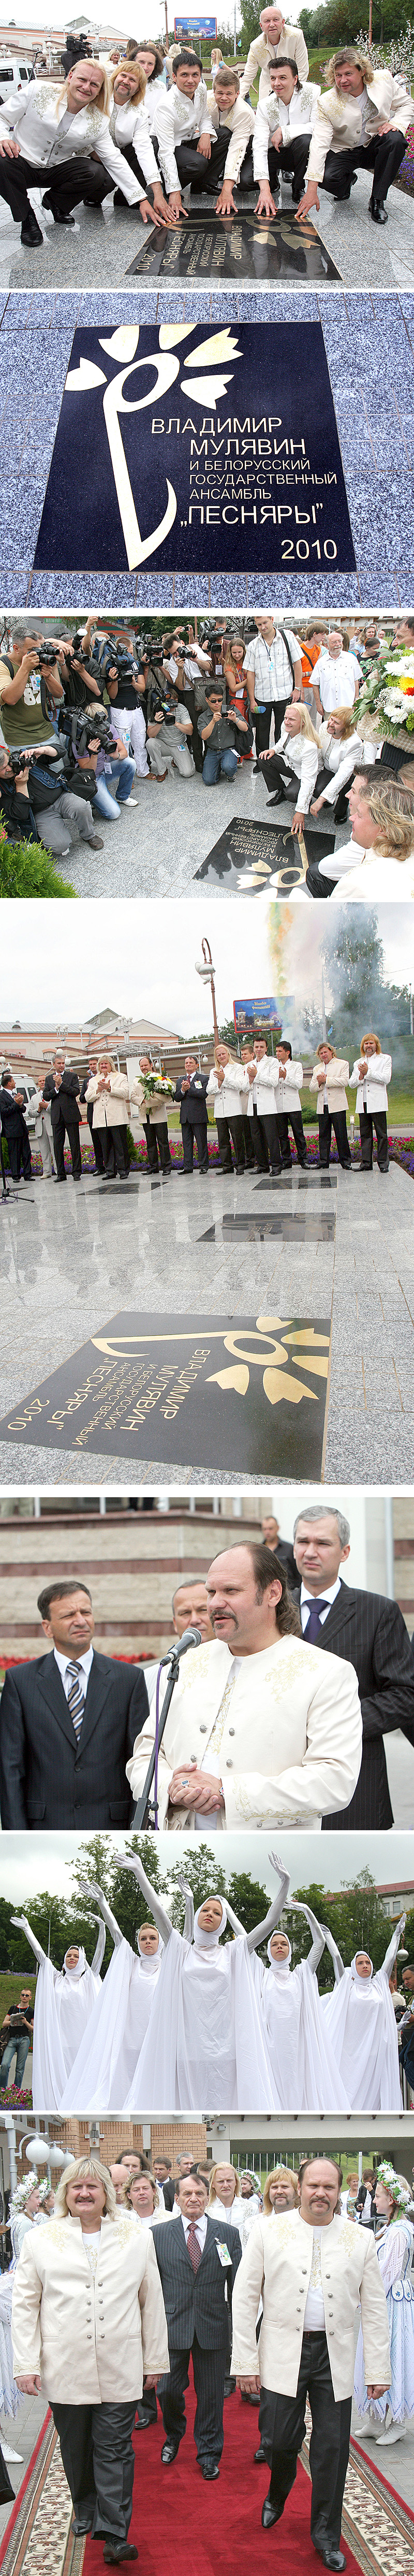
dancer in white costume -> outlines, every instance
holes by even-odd
[[[100,1969],[105,1947],[105,1928],[100,1920],[92,1966],[88,1965],[84,1949],[75,1942],[66,1950],[63,1971],[57,1971],[34,1934],[26,1917],[10,1919],[16,1927],[24,1931],[39,1967],[36,1988],[34,2014],[32,2099],[35,2112],[61,2110],[64,2091],[97,1996],[101,1990]]]
[[[263,1926],[248,1936],[249,1949],[253,1954],[252,1962],[278,2110],[324,2112],[341,2110],[349,2111],[349,2100],[322,2012],[316,1972],[325,1944],[331,1949],[331,1938],[328,1927],[320,1925],[309,1907],[296,1901],[292,1910],[303,1912],[312,1933],[312,1947],[307,1956],[293,1970],[291,1966],[291,1944],[286,1934],[275,1929],[267,1944],[269,1968],[256,1956],[258,1943],[263,1936]],[[269,1858],[279,1878],[279,1916],[289,1901],[290,1878],[274,1852]],[[236,1925],[237,1919],[230,1913],[230,1918]]]
[[[406,1921],[403,1915],[394,1930],[382,1966],[374,1973],[369,1954],[362,1950],[356,1953],[350,1967],[343,1970],[326,2007],[325,2022],[348,2093],[351,2111],[401,2111],[401,2099],[397,2029],[389,1982]]]
[[[264,2035],[261,2029],[249,1953],[253,1937],[237,1926],[237,1938],[220,1949],[219,1944],[228,1920],[233,1923],[232,1911],[222,1897],[209,1896],[195,1914],[193,1938],[175,1929],[147,1879],[139,1859],[117,1855],[120,1864],[135,1872],[164,1939],[165,1947],[153,2016],[125,2109],[153,2111],[208,2109],[272,2111],[276,2106]],[[281,1898],[276,1897],[263,1925],[256,1928],[256,1939],[263,1938],[278,1918]],[[181,1875],[180,1884],[189,1901],[192,1897]]]
[[[386,2298],[391,2352],[391,2377],[389,2390],[374,2402],[368,2398],[363,2367],[362,2335],[360,2330],[356,2355],[354,2393],[359,2415],[365,2419],[359,2435],[363,2442],[369,2437],[377,2438],[379,2447],[394,2443],[404,2435],[407,2422],[414,2417],[414,2294],[411,2271],[414,2242],[414,2226],[407,2213],[412,2197],[410,2186],[404,2176],[396,2173],[390,2163],[384,2162],[378,2169],[375,2198],[378,2215],[386,2217],[387,2224],[375,2244]]]
[[[142,1924],[137,1937],[137,1955],[123,1935],[99,1885],[81,1881],[81,1892],[94,1897],[114,1944],[112,1958],[99,1994],[86,2038],[81,2048],[62,2102],[62,2111],[117,2113],[125,2108],[152,2011],[164,1945],[155,1921]]]

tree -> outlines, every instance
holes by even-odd
[[[205,1843],[197,1836],[190,1856],[187,1847],[183,1863],[175,1865],[175,1870],[168,1873],[170,1888],[172,1878],[176,1880],[179,1866],[184,1867],[184,1873],[192,1892],[195,1912],[209,1894],[225,1897],[226,1887],[225,1872],[220,1858],[209,1844]],[[184,1900],[180,1890],[176,1884],[168,1908],[173,1925],[182,1931],[184,1920]]]
[[[235,1872],[230,1877],[228,1885],[229,1901],[247,1933],[266,1916],[270,1901],[268,1892],[262,1884],[253,1880],[248,1872]],[[264,1955],[262,1946],[259,1955]]]
[[[364,1867],[355,1882],[345,1883],[341,1891],[332,1896],[319,1884],[295,1890],[295,1894],[310,1906],[320,1922],[327,1922],[340,1951],[345,1966],[349,1966],[357,1950],[364,1949],[369,1953],[375,1971],[382,1963],[387,1945],[387,1926],[382,1903],[369,1869]],[[294,1909],[287,1918],[292,1946],[292,1964],[296,1965],[301,1957],[307,1956],[311,1943],[311,1936],[302,1917],[295,1917]],[[318,1980],[321,1991],[332,1988],[333,1970],[329,1952],[325,1947],[318,1974]]]

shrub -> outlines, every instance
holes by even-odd
[[[77,899],[72,885],[61,877],[56,870],[52,856],[38,843],[21,842],[14,844],[2,840],[0,844],[0,899],[50,897]]]

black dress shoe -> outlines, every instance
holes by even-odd
[[[261,2517],[262,2528],[266,2529],[272,2527],[281,2518],[284,2510],[283,2505],[277,2507],[272,2503],[270,2492],[263,2502]]]
[[[155,2416],[145,2411],[136,2419],[135,2430],[138,2432],[143,2429],[147,2429],[149,2425],[156,2422]]]
[[[21,241],[24,246],[43,246],[43,235],[34,213],[30,206],[28,212],[21,225]]]
[[[208,2456],[200,2462],[203,2478],[211,2483],[219,2477],[219,2464],[213,2456]]]
[[[383,200],[377,199],[371,199],[368,204],[368,211],[373,222],[379,224],[384,225],[388,220],[388,213]]]
[[[104,2545],[103,2555],[106,2564],[114,2565],[129,2561],[138,2560],[138,2551],[135,2545],[108,2539]]]
[[[261,2465],[266,2463],[266,2454],[262,2443],[260,2443],[254,2454],[254,2462]]]
[[[55,223],[62,226],[74,228],[75,224],[75,218],[71,213],[67,212],[61,207],[51,204],[51,208],[53,219]]]
[[[178,2439],[171,2438],[163,2444],[161,2452],[161,2460],[163,2465],[170,2465],[175,2459],[177,2455],[179,2447]]]
[[[341,2576],[341,2572],[346,2568],[347,2563],[345,2555],[340,2549],[329,2548],[329,2544],[325,2547],[318,2547],[318,2544],[314,2543],[315,2550],[325,2567],[338,2572],[338,2576]]]

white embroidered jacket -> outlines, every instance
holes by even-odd
[[[308,55],[304,37],[300,25],[292,26],[284,23],[278,45],[273,47],[262,32],[250,45],[246,65],[240,81],[240,94],[246,96],[256,80],[258,71],[260,72],[259,89],[259,102],[270,93],[270,66],[280,56],[287,57],[296,63],[301,84],[307,81],[309,68]]]
[[[111,187],[119,186],[130,204],[137,203],[142,193],[132,171],[113,141],[108,118],[95,106],[86,107],[74,116],[66,108],[65,98],[61,98],[56,113],[56,104],[59,99],[59,87],[31,82],[27,90],[9,104],[2,103],[0,115],[0,141],[8,140],[12,131],[25,158],[40,168],[57,165],[79,155],[96,154],[107,169]]]
[[[376,134],[384,119],[404,133],[414,113],[414,104],[401,79],[384,70],[374,73],[366,88],[369,110],[363,134],[360,98],[339,95],[335,85],[321,99],[312,135],[306,180],[322,181],[327,151],[345,152],[364,141],[368,144]]]
[[[356,1675],[350,1664],[289,1634],[261,1653],[242,1657],[226,1707],[217,1763],[217,1737],[213,1765],[209,1760],[209,1749],[233,1663],[228,1646],[217,1641],[186,1653],[174,1693],[159,1756],[158,1781],[160,1824],[188,1831],[194,1823],[194,1811],[175,1807],[168,1813],[169,1786],[173,1770],[193,1763],[220,1772],[225,1800],[226,1829],[263,1828],[282,1824],[318,1828],[322,1815],[348,1804],[359,1776],[362,1744],[362,1723]],[[126,1771],[136,1800],[142,1793],[155,1731],[155,1698],[145,1728],[137,1739]]]
[[[256,112],[253,151],[254,180],[268,177],[268,151],[274,132],[281,127],[283,144],[287,144],[291,136],[311,134],[318,110],[320,91],[315,84],[308,83],[302,90],[294,89],[289,106],[272,91],[259,101]]]
[[[174,82],[169,92],[158,98],[153,130],[158,142],[160,166],[167,194],[180,192],[180,184],[175,156],[175,146],[187,141],[196,143],[199,135],[209,133],[213,138],[215,131],[208,107],[200,93],[203,87],[200,83],[193,100],[186,97]]]
[[[302,2345],[304,2313],[312,2266],[314,2232],[297,2210],[269,2219],[259,2218],[243,2253],[232,2295],[233,2337],[231,2373],[252,2376],[257,2373],[256,2318],[261,2295],[264,2303],[259,2346],[261,2385],[289,2396],[296,2394]],[[360,2303],[363,2334],[365,2376],[367,2385],[390,2384],[390,2355],[386,2301],[372,2234],[336,2215],[320,2236],[321,2279],[329,2360],[335,2400],[339,2402],[352,2394],[354,2373],[354,2326]]]

